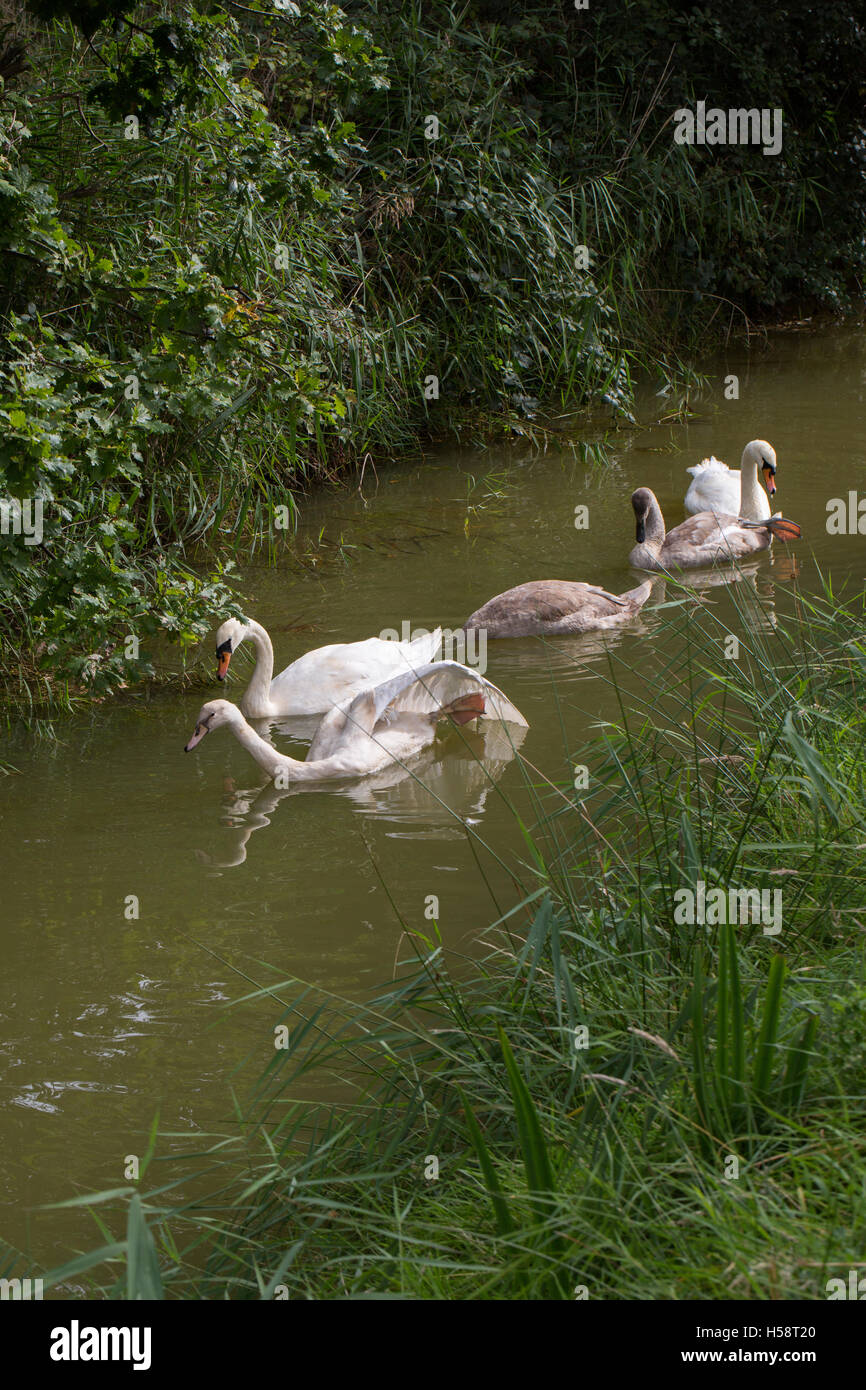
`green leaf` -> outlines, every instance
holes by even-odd
[[[128,1301],[163,1300],[164,1293],[155,1244],[146,1220],[140,1196],[136,1191],[130,1199],[127,1226],[127,1297]]]
[[[503,1236],[510,1234],[514,1229],[514,1223],[504,1194],[495,1171],[489,1151],[485,1143],[480,1127],[462,1090],[458,1086],[458,1092],[466,1118],[470,1139],[477,1155],[493,1210],[494,1218],[499,1234]]]
[[[782,999],[782,987],[785,974],[784,958],[779,954],[774,954],[771,962],[764,1003],[763,1013],[754,1069],[754,1088],[757,1099],[763,1103],[768,1102],[773,1064],[777,1054],[777,1041]]]
[[[518,1068],[504,1031],[498,1026],[498,1033],[514,1104],[519,1137],[529,1190],[541,1193],[553,1193],[555,1189],[552,1172],[543,1133],[535,1107],[525,1082]]]

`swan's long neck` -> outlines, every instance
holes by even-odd
[[[273,676],[274,658],[272,643],[266,630],[254,620],[250,620],[244,635],[250,639],[256,648],[257,658],[253,673],[242,701],[242,707],[254,716],[260,712],[265,715],[269,710],[270,700],[270,688]]]
[[[657,500],[653,499],[649,507],[644,521],[645,535],[644,543],[654,550],[660,549],[665,540],[666,530],[663,515]]]
[[[272,780],[282,773],[292,780],[296,778],[298,769],[304,769],[307,765],[280,753],[257,733],[245,720],[239,721],[230,726],[238,741],[251,755]]]
[[[239,742],[251,755],[272,780],[279,778],[280,783],[323,780],[330,777],[346,775],[344,760],[337,756],[311,761],[300,761],[280,753],[245,721],[232,722],[231,728]]]
[[[763,491],[758,476],[758,463],[754,454],[747,445],[741,459],[741,475],[740,516],[747,520],[758,521],[765,519],[765,510],[763,504]]]

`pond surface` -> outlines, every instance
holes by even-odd
[[[510,801],[532,819],[525,769],[502,739],[473,744],[451,734],[407,774],[384,775],[363,785],[275,793],[228,732],[218,733],[187,757],[182,752],[201,702],[220,694],[239,699],[250,665],[237,656],[231,683],[100,707],[57,724],[58,744],[27,734],[8,740],[3,759],[17,770],[0,781],[4,897],[0,1045],[0,1237],[47,1267],[101,1240],[84,1212],[39,1212],[40,1205],[123,1184],[125,1155],[143,1153],[156,1109],[163,1128],[194,1135],[229,1120],[231,1084],[243,1091],[272,1056],[274,1007],[256,1003],[228,1011],[224,1006],[259,984],[295,977],[347,997],[362,997],[410,955],[399,920],[423,930],[426,898],[438,897],[440,930],[446,945],[469,955],[481,930],[514,901],[514,891],[495,857],[522,853]],[[389,628],[458,627],[487,598],[519,582],[540,578],[583,579],[619,592],[638,582],[625,562],[635,535],[629,495],[640,484],[654,488],[670,526],[682,520],[687,467],[711,452],[737,467],[744,442],[757,435],[773,442],[779,458],[777,506],[804,526],[801,544],[757,557],[752,575],[764,602],[785,606],[795,582],[807,591],[819,587],[818,570],[863,585],[865,538],[827,533],[827,500],[866,493],[865,347],[860,330],[775,335],[764,349],[727,354],[704,364],[710,387],[693,406],[699,417],[609,434],[603,462],[592,462],[599,435],[574,435],[574,449],[498,448],[441,452],[417,465],[368,464],[361,492],[320,495],[306,504],[299,542],[322,556],[321,573],[298,574],[291,566],[244,566],[243,604],[273,635],[278,670],[313,646],[376,635]],[[570,758],[599,716],[615,717],[602,639],[590,636],[543,644],[533,639],[489,644],[487,671],[530,720],[520,754],[551,779],[570,783]],[[614,638],[627,689],[646,694],[648,646],[667,641],[653,597],[639,620]],[[737,630],[729,591],[719,585],[708,598]],[[303,758],[303,741],[275,728],[277,746]],[[658,421],[665,403],[649,394],[638,414]],[[723,377],[738,374],[740,400],[724,400]],[[588,530],[573,526],[578,504],[589,506]]]

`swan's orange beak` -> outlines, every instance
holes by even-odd
[[[231,652],[227,650],[217,652],[217,680],[222,681],[225,679],[229,666],[231,658]]]
[[[775,468],[771,465],[764,465],[762,469],[766,490],[771,497],[776,493],[775,473]]]

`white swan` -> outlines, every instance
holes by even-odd
[[[410,641],[403,642],[374,638],[352,643],[327,645],[307,653],[273,677],[274,655],[268,632],[252,618],[245,623],[231,617],[221,625],[216,635],[217,679],[224,680],[233,654],[247,637],[257,649],[257,660],[250,682],[240,702],[240,709],[249,719],[286,715],[319,715],[401,671],[412,671],[438,657],[441,640],[441,629],[421,634]]]
[[[742,521],[735,515],[715,514],[709,511],[696,514],[666,534],[664,518],[654,493],[648,487],[635,490],[631,500],[636,520],[636,544],[629,555],[629,563],[636,568],[654,571],[697,568],[731,561],[768,548],[774,536],[783,541],[797,539],[801,534],[801,527],[780,515],[758,522]]]
[[[219,698],[202,706],[193,735],[184,748],[188,753],[209,732],[226,725],[271,778],[284,785],[294,782],[365,776],[396,762],[406,761],[434,741],[437,723],[449,717],[459,725],[484,717],[527,728],[527,721],[498,688],[474,671],[450,660],[422,666],[417,672],[404,672],[356,695],[351,702],[328,712],[322,719],[304,762],[280,753],[253,730],[237,707]]]
[[[772,515],[768,494],[775,494],[776,455],[772,446],[765,440],[751,440],[743,450],[740,470],[733,470],[713,456],[685,470],[694,477],[685,497],[685,511],[692,515],[705,511],[722,513],[752,521],[764,521]],[[764,477],[767,491],[762,488],[758,478],[759,466]]]

